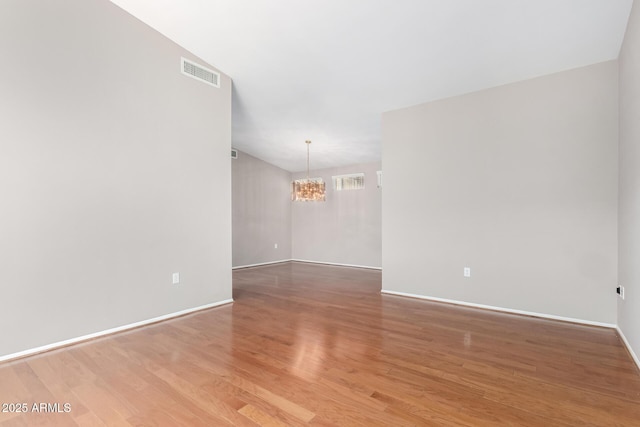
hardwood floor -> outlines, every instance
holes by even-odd
[[[501,425],[546,426],[591,425],[640,425],[640,374],[614,330],[513,315],[380,294],[380,271],[297,263],[282,264],[234,271],[234,303],[191,315],[0,365],[0,404],[27,403],[28,413],[0,413],[0,426],[67,425],[251,426],[260,425],[466,426]],[[49,403],[53,413],[33,413],[33,404]]]

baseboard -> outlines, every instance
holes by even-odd
[[[338,266],[369,269],[381,270],[381,267],[359,265],[339,263],[328,262],[322,261],[317,261],[298,259],[284,259],[280,260],[251,264],[231,267],[233,270],[263,266],[288,262],[297,262],[317,264]]]
[[[630,344],[626,338],[624,334],[619,327],[620,326],[616,326],[616,329],[624,344],[639,370],[640,370],[640,360],[633,350]]]
[[[327,265],[358,268],[381,270],[383,269],[380,267],[369,266],[349,264],[319,261],[315,261],[299,259],[291,259],[291,261],[298,262]]]
[[[182,316],[195,312],[232,303],[232,299],[225,300],[176,312],[122,326],[70,339],[34,348],[11,354],[0,356],[0,362],[24,357],[44,352],[78,343],[123,331],[128,330]]]
[[[288,262],[293,260],[291,259],[284,259],[282,260],[271,261],[265,262],[252,264],[237,266],[232,267],[232,270],[248,268],[262,266],[270,265],[274,264],[278,264]]]
[[[421,295],[385,290],[380,291],[385,294],[427,300],[477,308],[514,314],[560,321],[574,323],[591,326],[595,326],[609,328],[618,328],[615,324],[606,323],[559,316],[548,314],[506,308],[481,304],[472,303],[461,301]]]

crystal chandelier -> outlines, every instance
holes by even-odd
[[[305,179],[294,180],[292,183],[292,201],[325,201],[325,184],[321,178],[315,178],[311,179],[309,176],[309,147],[312,141],[308,140],[304,142],[307,144],[307,178]]]

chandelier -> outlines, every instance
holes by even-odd
[[[292,185],[292,196],[291,194],[292,201],[325,201],[325,184],[321,178],[315,178],[311,179],[309,176],[309,147],[312,141],[308,140],[304,142],[307,144],[307,175],[306,179],[293,180]]]

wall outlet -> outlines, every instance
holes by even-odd
[[[274,249],[277,249],[278,248],[278,244],[276,242],[274,245]]]
[[[471,269],[468,267],[464,267],[463,272],[464,277],[471,277]]]
[[[178,272],[176,272],[172,274],[172,283],[175,285],[180,283],[180,273]]]

